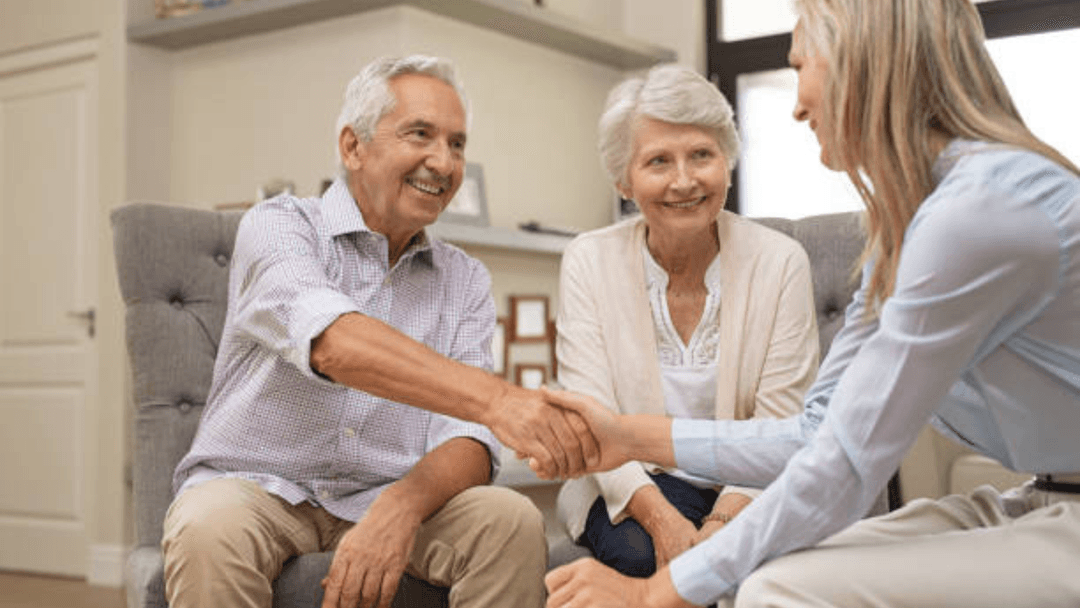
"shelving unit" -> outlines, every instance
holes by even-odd
[[[235,0],[231,3],[180,17],[148,20],[130,25],[127,32],[129,41],[175,50],[393,6],[411,6],[503,33],[509,36],[621,69],[638,69],[677,59],[674,51],[637,40],[617,32],[601,30],[581,21],[533,5],[511,0]]]
[[[462,245],[554,255],[560,255],[571,237],[495,227],[481,227],[459,224],[437,222],[426,229],[430,234],[447,242]]]

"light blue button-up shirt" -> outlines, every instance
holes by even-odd
[[[867,511],[927,422],[955,439],[1015,470],[1037,474],[1080,472],[1080,178],[1037,154],[999,145],[954,140],[933,167],[937,187],[921,205],[906,232],[893,295],[885,301],[878,316],[868,319],[865,281],[846,312],[846,320],[805,399],[805,413],[786,420],[714,421],[675,420],[672,433],[678,467],[726,483],[768,488],[729,525],[671,562],[670,574],[680,596],[702,606],[734,591],[741,581],[766,560],[815,544],[853,523]]]
[[[456,248],[420,233],[393,267],[389,267],[387,238],[367,228],[358,206],[340,178],[319,198],[279,197],[259,204],[245,214],[238,231],[229,277],[228,308],[207,405],[190,451],[178,464],[173,483],[178,491],[211,478],[226,476],[250,479],[293,504],[309,500],[340,518],[356,522],[385,487],[403,477],[427,452],[455,437],[472,437],[489,448],[495,478],[501,446],[491,432],[483,426],[384,399],[318,377],[309,366],[311,341],[343,313],[358,312],[380,320],[444,355],[469,365],[490,369],[495,312],[489,274],[482,264]]]

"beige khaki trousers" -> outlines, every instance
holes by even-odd
[[[174,501],[166,515],[162,545],[165,563],[166,596],[171,608],[269,608],[273,602],[271,584],[288,558],[300,554],[332,550],[354,523],[337,518],[309,502],[293,506],[252,482],[233,478],[219,478],[189,488]],[[450,607],[542,607],[546,598],[543,583],[547,558],[542,516],[529,499],[507,488],[484,486],[464,490],[420,526],[406,572],[438,586],[449,587]]]
[[[980,607],[1037,608],[1078,608],[1080,597],[1080,495],[1038,491],[1030,483],[1002,494],[985,485],[967,496],[955,495],[938,500],[918,499],[891,513],[859,522],[811,549],[795,552],[768,562],[743,582],[734,599],[735,608],[834,608],[965,608]]]

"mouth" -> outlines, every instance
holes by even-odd
[[[408,177],[405,181],[407,184],[423,193],[434,196],[440,196],[447,191],[447,186],[433,183],[412,177]]]
[[[680,202],[664,202],[660,203],[666,208],[679,209],[687,209],[695,207],[705,202],[707,198],[706,195],[689,200]]]

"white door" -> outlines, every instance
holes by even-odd
[[[38,65],[23,69],[8,58],[0,66],[0,569],[84,576],[88,570],[87,496],[93,471],[95,349],[92,332],[96,285],[97,192],[96,143],[97,104],[96,73],[94,59],[74,60],[37,55]]]

